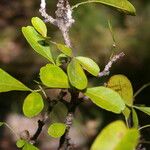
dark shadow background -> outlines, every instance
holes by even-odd
[[[143,85],[150,82],[150,48],[149,44],[150,40],[150,0],[131,0],[137,10],[137,14],[135,17],[131,16],[127,16],[101,5],[92,4],[83,6],[76,9],[73,15],[76,21],[72,28],[70,34],[74,48],[75,53],[78,55],[83,55],[88,56],[95,60],[100,66],[102,70],[106,64],[112,52],[111,49],[113,42],[108,27],[107,20],[111,19],[117,41],[118,51],[123,51],[126,55],[123,59],[119,60],[111,69],[111,75],[118,74],[124,74],[129,78],[133,85],[134,91],[136,91]],[[31,87],[35,86],[33,80],[37,79],[40,67],[47,63],[44,59],[34,53],[23,37],[21,31],[21,27],[30,24],[30,19],[34,16],[40,16],[39,12],[38,12],[40,1],[34,0],[0,0],[0,67],[2,68],[27,85]],[[86,102],[80,106],[76,114],[75,127],[73,127],[72,135],[77,144],[77,149],[89,149],[89,146],[96,135],[107,123],[122,117],[117,115],[107,112],[97,107],[90,102]],[[11,92],[7,93],[0,93],[0,121],[8,121],[12,126],[13,124],[10,117],[15,118],[16,113],[22,114],[21,106],[22,107],[23,100],[28,93],[24,92]],[[15,150],[17,149],[13,143],[9,133],[4,128],[0,128],[0,149],[5,150]],[[150,106],[150,88],[146,88],[136,99],[134,103],[137,104],[145,104],[146,106]],[[63,42],[62,36],[61,35],[57,28],[47,23],[49,35],[54,41]],[[150,123],[150,117],[138,111],[140,126]],[[57,0],[49,1],[47,5],[49,14],[54,15],[55,7]],[[100,85],[105,82],[110,77],[106,77],[101,79],[95,80],[94,78],[90,78],[90,84]],[[150,141],[150,129],[148,128],[143,131],[143,138],[148,141]],[[15,122],[16,129],[21,126],[24,127],[23,120],[22,122],[21,117],[19,122],[16,118]],[[40,138],[46,141],[47,135],[44,135]],[[150,148],[149,144],[143,145],[149,150]],[[78,0],[74,0],[71,4],[79,2]],[[25,128],[33,128],[30,124]],[[60,113],[54,114],[59,118]],[[47,149],[41,146],[41,150],[45,150]],[[56,149],[53,146],[48,149]]]

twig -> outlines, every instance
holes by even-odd
[[[45,0],[41,0],[41,2],[39,12],[41,13],[41,17],[42,15],[48,23],[49,22],[54,25],[57,25],[56,19],[55,19],[46,13],[46,4]]]
[[[112,57],[111,59],[105,67],[103,71],[99,73],[98,77],[106,76],[110,74],[110,68],[112,67],[113,63],[114,63],[118,60],[124,56],[126,55],[122,52]]]
[[[71,144],[71,140],[69,136],[69,132],[73,122],[74,116],[75,111],[77,107],[80,103],[79,97],[78,99],[79,94],[76,90],[72,90],[70,91],[71,95],[71,100],[69,105],[68,106],[68,113],[66,117],[65,123],[67,127],[67,128],[63,136],[61,137],[59,146],[58,150],[68,150],[72,148],[73,146],[73,144]]]
[[[140,91],[142,91],[149,86],[150,86],[150,83],[148,83],[144,85],[139,89],[138,90],[136,93],[135,91],[134,98],[139,94],[142,92]]]

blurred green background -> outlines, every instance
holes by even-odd
[[[112,66],[110,76],[116,74],[125,74],[131,81],[135,92],[143,85],[150,82],[150,4],[150,0],[132,0],[132,2],[136,8],[137,12],[137,16],[127,16],[102,5],[94,4],[89,4],[79,7],[73,13],[74,18],[76,21],[71,30],[70,35],[72,42],[74,51],[76,55],[88,56],[96,61],[102,70],[108,62],[112,52],[112,47],[113,41],[108,26],[108,20],[111,20],[117,43],[117,47],[116,54],[122,51],[127,55]],[[40,0],[26,0],[22,1],[18,0],[0,0],[0,67],[4,69],[12,75],[26,84],[32,87],[36,86],[33,80],[37,80],[40,67],[46,64],[45,60],[36,54],[26,42],[21,32],[21,27],[30,24],[30,19],[34,16],[40,16],[38,11],[40,3]],[[76,113],[76,118],[71,133],[78,150],[79,149],[84,150],[89,149],[89,146],[96,135],[107,123],[122,117],[117,115],[112,114],[101,109],[89,102],[84,102],[79,108]],[[23,100],[28,93],[16,92],[11,92],[7,93],[0,93],[0,120],[4,121],[5,120],[15,127],[16,133],[24,129],[23,127],[30,128],[34,134],[36,122],[34,119],[32,123],[21,116],[22,112],[21,108]],[[11,150],[16,149],[12,141],[12,139],[4,128],[2,128],[0,134],[0,149],[5,150]],[[150,88],[146,88],[135,100],[135,104],[144,104],[150,107]],[[50,24],[47,24],[49,30],[48,32],[50,37],[57,42],[63,42],[61,34],[57,28]],[[44,134],[41,137],[41,141],[46,142],[45,147],[39,143],[42,150],[50,149],[55,150],[55,146],[58,140],[51,139]],[[47,0],[47,12],[53,16],[56,8],[57,0]],[[140,123],[140,125],[150,124],[150,117],[142,113],[138,112]],[[65,112],[61,104],[54,112],[54,116],[59,120],[63,121],[61,115],[61,114]],[[108,77],[104,77],[100,79],[96,80],[90,76],[90,84],[100,85],[107,81]],[[150,141],[150,129],[143,130],[143,139]],[[72,5],[81,1],[79,0],[70,0]],[[147,149],[150,149],[149,144],[144,145]],[[54,91],[50,91],[51,96],[53,96]],[[17,112],[21,115],[16,115]],[[51,144],[49,145],[49,140]]]

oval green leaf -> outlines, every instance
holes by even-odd
[[[50,47],[46,45],[47,46],[42,46],[44,45],[40,44],[40,41],[45,41],[45,40],[32,26],[28,26],[26,27],[22,27],[22,32],[24,36],[30,45],[37,53],[41,55],[47,59],[51,62],[54,63],[54,61],[52,57],[51,50],[50,52]]]
[[[145,113],[150,116],[150,107],[141,107],[135,106],[133,107]]]
[[[132,85],[128,78],[126,76],[122,75],[115,75],[113,76],[109,79],[109,80],[107,84],[107,88],[108,87],[114,90],[120,94],[120,95],[127,105],[132,106],[133,104],[133,90]]]
[[[20,139],[18,140],[17,140],[16,144],[18,148],[21,148],[25,145],[26,141],[25,141],[21,139]]]
[[[81,66],[78,61],[74,58],[73,58],[69,64],[67,68],[67,71],[70,83],[71,83],[71,85],[80,90],[82,90],[86,88],[87,86],[87,78]]]
[[[39,93],[33,92],[34,93],[30,93],[25,99],[23,105],[23,111],[24,115],[30,118],[35,116],[39,114],[42,110],[44,106],[43,99],[41,95]]]
[[[112,123],[105,127],[101,132],[96,138],[90,150],[115,150],[116,145],[120,142],[121,138],[123,138],[127,131],[127,129],[125,125],[122,121],[116,121]]]
[[[93,75],[94,76],[98,76],[98,75],[100,71],[100,69],[98,65],[91,59],[87,57],[78,56],[77,58],[76,56],[76,58],[83,67],[83,68]]]
[[[55,65],[49,64],[47,64],[47,65],[41,68],[40,71],[40,78],[43,84],[47,86],[47,87],[54,88],[69,88],[69,85],[68,78],[65,72],[59,67]]]
[[[139,134],[138,130],[136,129],[127,129],[123,121],[116,121],[112,123],[105,127],[97,137],[92,145],[91,149],[89,150],[133,150],[136,146],[138,142]]]
[[[77,4],[71,8],[73,9],[81,5],[91,3],[99,3],[112,7],[117,9],[118,10],[130,15],[135,15],[136,13],[136,11],[133,5],[127,0],[88,0],[90,1],[86,1],[82,3],[82,2]]]
[[[139,132],[137,129],[131,129],[127,130],[127,131],[125,135],[121,140],[114,150],[134,150],[136,147],[137,146],[139,137],[140,137]]]
[[[62,123],[53,123],[53,124],[49,126],[48,130],[48,134],[53,137],[55,138],[59,138],[60,137],[64,134],[66,129],[66,125]]]
[[[137,114],[135,110],[134,109],[133,107],[132,110],[132,118],[133,126],[134,128],[138,128],[139,126],[139,122]]]
[[[40,150],[38,148],[31,144],[26,142],[22,150]]]
[[[32,90],[24,85],[24,84],[17,80],[2,69],[0,67],[0,92],[6,92],[15,90],[20,91],[32,91]]]
[[[43,23],[43,19],[42,21],[41,19],[37,17],[33,17],[31,20],[32,24],[37,31],[44,37],[48,36],[47,35],[47,28],[44,22]]]
[[[124,102],[118,93],[108,88],[101,86],[97,87],[91,88],[87,88],[86,92],[84,94],[89,97],[92,101],[94,103],[98,106],[104,109],[118,114],[122,112],[123,109],[124,111],[125,106]]]
[[[56,43],[57,48],[63,53],[66,55],[71,57],[72,55],[72,49],[67,46],[68,45],[60,44]]]

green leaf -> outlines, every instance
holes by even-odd
[[[125,107],[125,108],[122,112],[126,119],[128,120],[130,116],[131,110],[127,107]]]
[[[38,93],[35,92],[31,93],[26,97],[24,101],[23,108],[24,115],[30,118],[35,116],[39,114],[42,110],[44,106],[43,100],[41,95]]]
[[[47,28],[44,22],[43,23],[43,19],[42,21],[41,19],[37,17],[33,17],[31,21],[32,23],[32,24],[37,31],[44,37],[48,36],[47,35]]]
[[[72,55],[72,49],[67,46],[63,44],[56,44],[57,48],[63,53],[66,55],[71,57]]]
[[[20,139],[18,140],[17,140],[16,144],[18,148],[21,148],[25,145],[26,141],[25,141],[21,139]]]
[[[98,75],[100,71],[100,69],[98,65],[91,59],[87,57],[78,56],[80,57],[76,57],[76,58],[83,67],[83,68],[93,75],[95,76],[99,76]]]
[[[132,106],[133,104],[133,90],[132,85],[128,78],[126,76],[122,75],[115,75],[113,76],[109,79],[109,80],[107,84],[107,88],[108,87],[114,90],[120,94],[120,95],[127,105]]]
[[[133,126],[134,128],[138,128],[139,126],[139,122],[137,114],[135,110],[134,109],[133,107],[132,110],[132,118]]]
[[[52,57],[51,50],[50,52],[50,47],[46,45],[47,46],[42,46],[44,45],[40,44],[40,41],[45,41],[45,40],[32,26],[28,26],[26,27],[22,27],[22,32],[24,36],[30,45],[37,53],[41,55],[47,59],[51,62],[54,63],[54,61]]]
[[[55,138],[59,138],[60,137],[64,134],[66,129],[66,125],[62,123],[53,123],[53,124],[49,126],[48,130],[48,134],[53,137]]]
[[[133,150],[136,146],[138,141],[139,135],[139,133],[137,129],[127,129],[123,121],[116,121],[112,123],[105,127],[97,137],[92,145],[91,149],[89,150]]]
[[[74,58],[73,58],[69,64],[67,68],[67,71],[68,75],[71,85],[80,90],[82,90],[86,88],[87,86],[87,78],[81,66],[78,61]]]
[[[123,111],[125,107],[125,105],[122,99],[118,93],[108,88],[101,86],[97,87],[91,88],[87,88],[86,92],[84,94],[89,97],[92,101],[94,103],[98,106],[109,111],[111,111],[118,114],[121,113],[122,109]]]
[[[105,127],[101,132],[96,138],[93,144],[92,145],[91,150],[114,150],[117,144],[120,142],[121,138],[123,138],[127,131],[127,129],[125,125],[122,121],[116,121],[112,123]]]
[[[72,7],[72,9],[73,9],[81,5],[91,3],[99,3],[112,7],[117,9],[118,10],[130,15],[135,15],[136,13],[136,11],[133,5],[127,0],[88,0],[90,1],[86,1],[79,3]]]
[[[150,107],[141,107],[135,106],[133,107],[145,113],[150,116]]]
[[[121,140],[120,142],[115,149],[116,150],[134,150],[136,147],[138,143],[138,140],[140,136],[138,130],[136,129],[129,129],[125,135]]]
[[[54,88],[69,88],[69,85],[68,78],[65,72],[59,67],[55,65],[49,64],[47,64],[47,65],[41,68],[40,71],[40,78],[43,84],[49,87]]]
[[[4,122],[0,122],[0,127],[5,124]]]
[[[66,55],[65,54],[61,54],[57,56],[59,57],[56,58],[56,64],[57,66],[61,66],[63,63],[64,62],[65,63],[68,59]]]
[[[38,148],[31,144],[26,142],[22,150],[40,150]]]
[[[22,83],[14,78],[6,72],[4,70],[0,69],[0,92],[6,92],[15,90],[22,91],[33,91],[27,87]]]

